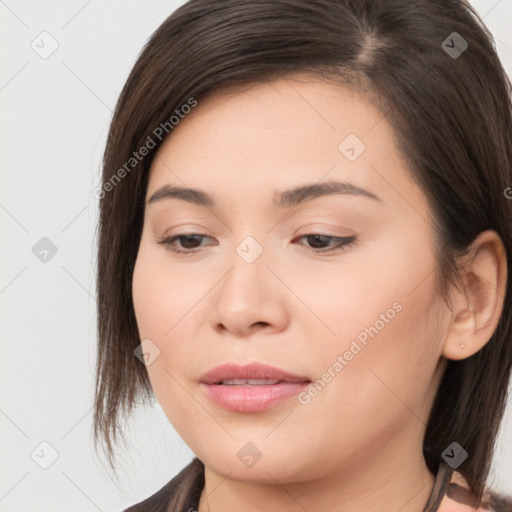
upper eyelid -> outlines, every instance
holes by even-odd
[[[356,237],[355,235],[335,235],[324,233],[320,231],[312,231],[302,234],[298,234],[294,236],[293,240],[300,238],[311,236],[321,236],[329,238],[340,239],[352,239]],[[163,235],[160,239],[177,239],[189,236],[199,236],[205,238],[213,239],[214,238],[205,233],[193,232],[185,232],[169,235]]]
[[[292,240],[292,241],[313,236],[321,236],[335,241],[336,243],[323,249],[318,249],[310,248],[315,252],[321,253],[324,252],[326,253],[331,251],[334,252],[337,250],[342,251],[345,247],[353,245],[357,240],[357,235],[342,236],[325,234],[320,232],[309,232],[297,235]],[[190,236],[202,237],[201,240],[208,239],[212,240],[213,238],[206,234],[195,232],[186,232],[173,235],[164,236],[158,240],[158,244],[168,245],[170,246],[178,240],[185,237]],[[174,251],[180,253],[193,253],[199,250],[204,245],[200,245],[192,249],[187,249],[183,248]],[[340,240],[346,242],[340,244]]]

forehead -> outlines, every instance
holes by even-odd
[[[151,168],[147,197],[166,184],[211,190],[217,195],[236,193],[242,195],[266,194],[274,198],[276,190],[285,190],[298,183],[332,180],[346,181],[363,188],[389,188],[393,182],[399,190],[405,186],[408,170],[397,147],[393,130],[387,120],[373,104],[350,88],[299,76],[295,76],[240,88],[232,87],[217,91],[198,101],[198,105],[177,124],[161,145]]]
[[[208,94],[205,98],[198,101],[198,105],[175,126],[163,145],[176,146],[178,142],[190,142],[188,138],[200,136],[206,141],[223,139],[223,147],[238,148],[242,141],[247,151],[256,147],[261,151],[270,146],[275,146],[275,135],[279,134],[279,140],[298,141],[305,138],[318,144],[320,138],[325,139],[325,147],[334,144],[350,132],[362,139],[370,139],[369,133],[383,117],[373,104],[350,88],[325,82],[319,79],[307,78],[299,75],[272,81],[267,83],[247,85],[242,87],[231,86]],[[394,136],[390,126],[384,126],[378,136]],[[261,147],[260,142],[266,142],[265,146]],[[186,127],[187,134],[182,134]]]

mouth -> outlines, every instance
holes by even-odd
[[[278,379],[226,379],[219,382],[213,383],[216,385],[239,386],[252,386],[269,385],[273,385],[277,384],[281,382],[285,382]]]
[[[231,364],[222,365],[214,368],[202,377],[200,385],[207,397],[218,405],[228,410],[239,412],[256,412],[265,410],[290,398],[306,388],[312,381],[307,377],[293,374],[277,368],[257,363],[253,363],[245,366],[239,366]]]
[[[273,385],[282,382],[294,383],[303,382],[310,382],[309,377],[294,374],[276,367],[254,362],[244,366],[240,366],[232,363],[223,364],[215,367],[203,375],[200,381],[205,384],[244,385]]]

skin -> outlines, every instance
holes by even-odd
[[[506,276],[503,246],[495,232],[485,232],[475,243],[475,257],[468,269],[469,293],[454,292],[452,312],[436,290],[432,215],[424,194],[409,177],[409,168],[396,147],[392,126],[368,100],[347,88],[297,76],[269,83],[217,92],[204,100],[176,126],[159,150],[151,168],[146,199],[165,184],[201,189],[214,197],[216,207],[193,204],[182,199],[168,198],[146,205],[143,231],[133,277],[133,298],[140,338],[149,338],[161,352],[147,368],[153,391],[173,427],[205,465],[205,484],[198,511],[315,511],[422,511],[435,480],[428,470],[421,452],[425,426],[447,358],[470,357],[490,339],[499,318]],[[351,360],[304,406],[295,397],[258,414],[229,411],[217,406],[200,390],[200,375],[221,363],[263,362],[318,381],[364,329],[374,325],[396,302],[403,306]],[[324,195],[292,208],[273,207],[274,194],[300,185],[330,181],[347,181],[374,193],[380,200],[345,194]],[[337,148],[348,134],[355,134],[367,148],[352,162]],[[264,251],[250,264],[235,251],[248,235],[254,238]],[[177,254],[157,240],[187,232],[207,235],[193,243],[180,239],[173,246],[191,253]],[[242,464],[236,454],[250,441],[262,455],[252,468]],[[336,240],[307,238],[306,233],[357,238],[352,246],[316,254],[336,244]]]

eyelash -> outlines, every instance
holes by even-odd
[[[339,252],[352,247],[357,237],[337,237],[328,235],[316,234],[307,234],[293,239],[295,240],[312,237],[321,237],[337,241],[339,243],[333,247],[326,249],[311,249],[316,253]],[[191,254],[197,251],[198,247],[193,249],[183,250],[178,249],[173,245],[176,240],[189,237],[203,237],[210,238],[206,235],[195,233],[189,233],[185,234],[181,234],[170,237],[164,237],[157,241],[158,243],[163,245],[168,249],[176,253]]]

